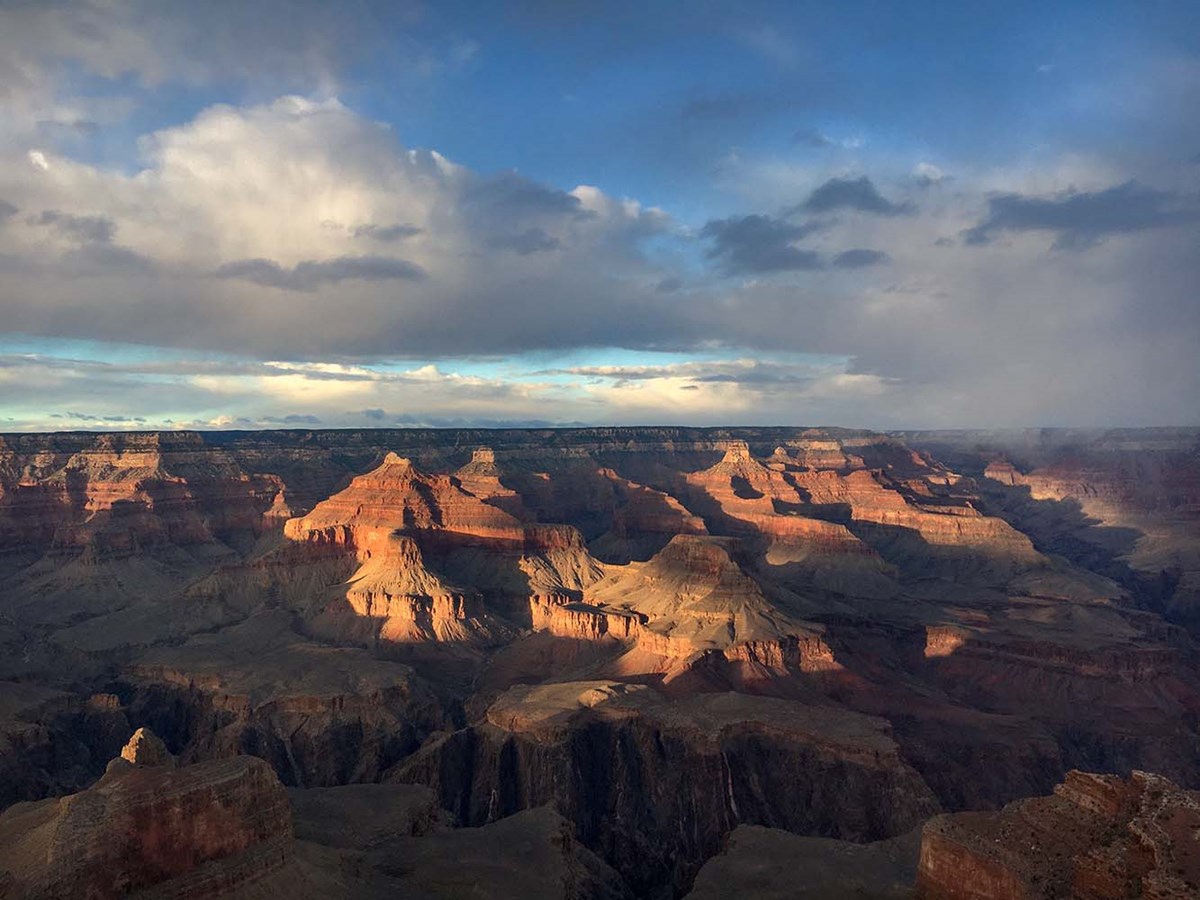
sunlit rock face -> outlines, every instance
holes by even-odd
[[[3,436],[0,453],[0,805],[89,790],[135,730],[150,729],[126,749],[135,772],[255,757],[295,790],[425,790],[447,829],[513,829],[604,896],[681,896],[736,831],[741,849],[817,838],[796,852],[835,853],[839,840],[884,842],[860,858],[894,882],[902,839],[938,811],[994,810],[1015,799],[1049,793],[1071,769],[1118,774],[1151,771],[1184,788],[1200,787],[1200,688],[1191,614],[1200,518],[1195,500],[1197,432],[1016,438],[984,434],[886,435],[836,429],[646,429]],[[396,859],[356,868],[332,850],[303,849],[261,885],[352,880],[358,890],[391,890]],[[441,863],[412,850],[433,885]],[[745,874],[747,860],[732,855],[727,871]]]

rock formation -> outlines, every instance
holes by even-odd
[[[152,889],[158,897],[218,897],[285,865],[291,851],[292,832],[290,809],[283,789],[268,765],[252,757],[238,757],[175,768],[158,739],[141,728],[99,782],[79,794],[12,807],[0,816],[0,891],[6,896],[29,898],[89,897],[103,900]]]
[[[919,828],[897,838],[863,844],[826,838],[802,837],[776,829],[743,825],[731,832],[723,849],[702,867],[686,900],[720,900],[741,897],[763,900],[841,900],[845,898],[869,898],[873,900],[912,900],[920,837]]]
[[[445,715],[431,688],[406,665],[374,658],[359,648],[325,646],[305,639],[290,630],[288,618],[276,612],[260,615],[232,628],[195,637],[186,643],[152,650],[130,667],[123,689],[130,697],[130,716],[151,723],[181,749],[182,758],[188,762],[250,753],[268,760],[284,784],[316,786],[375,780],[419,746],[427,735],[445,725]]]
[[[884,722],[833,708],[738,694],[703,694],[670,703],[650,688],[603,681],[514,687],[488,709],[485,721],[427,745],[398,771],[401,781],[433,785],[443,805],[466,824],[480,825],[554,800],[576,827],[581,840],[617,868],[635,891],[644,892],[664,882],[685,886],[701,862],[718,849],[722,835],[740,823],[761,824],[803,833],[865,841],[906,832],[937,808],[936,802],[920,778],[901,759]]]
[[[136,779],[254,755],[290,787],[345,792],[296,801],[313,822],[286,865],[237,889],[246,896],[343,896],[463,890],[681,897],[702,868],[752,885],[754,848],[787,847],[834,870],[842,857],[895,887],[892,842],[848,850],[840,841],[891,841],[936,811],[984,811],[1051,790],[1071,768],[1100,772],[1153,771],[1185,787],[1200,786],[1200,678],[1195,641],[1200,542],[1200,431],[881,434],[843,429],[596,429],[0,435],[0,806],[85,791],[139,726],[154,731],[128,748]],[[541,856],[549,880],[524,881],[511,840]],[[343,841],[315,821],[346,822],[340,805],[359,810]],[[426,793],[407,819],[383,810],[414,791]],[[459,880],[447,853],[474,860]]]
[[[1182,790],[1164,778],[1135,770],[1129,779],[1071,771],[1051,796],[1018,801],[994,813],[960,813],[936,817],[923,828],[917,891],[926,900],[1036,900],[1056,898],[1086,899],[1139,897],[1179,900],[1200,895],[1200,854],[1196,846],[1200,828],[1200,793]]]

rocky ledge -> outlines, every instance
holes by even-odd
[[[997,812],[963,813],[935,817],[923,829],[918,875],[918,893],[925,900],[1104,900],[1135,897],[1174,900],[1200,897],[1200,793],[1183,790],[1161,776],[1136,771],[1128,778],[1071,771],[1051,796],[1018,801]]]

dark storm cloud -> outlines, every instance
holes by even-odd
[[[351,229],[351,234],[357,238],[366,238],[382,242],[393,242],[417,235],[423,232],[422,228],[408,224],[398,223],[389,225],[369,224],[357,226]]]
[[[83,242],[110,243],[115,234],[116,226],[111,219],[100,216],[78,216],[51,209],[36,216],[31,216],[27,221],[30,226],[41,226],[50,227],[61,235],[75,241]]]
[[[1048,231],[1057,235],[1053,246],[1057,249],[1083,249],[1109,236],[1200,222],[1200,205],[1195,197],[1173,192],[1156,190],[1132,180],[1106,189],[1092,192],[1068,191],[1049,196],[1039,197],[1010,193],[989,197],[987,215],[974,227],[964,232],[965,243],[975,245],[987,244],[999,231]]]
[[[887,216],[906,214],[915,211],[911,203],[895,203],[883,197],[868,177],[862,176],[858,178],[834,178],[827,181],[812,192],[805,202],[794,210],[812,213],[826,213],[845,209]]]
[[[512,251],[520,255],[525,256],[535,253],[552,251],[560,247],[560,243],[556,238],[549,236],[542,228],[530,228],[523,232],[514,234],[495,235],[487,240],[487,245],[493,248]]]
[[[242,280],[260,285],[296,291],[312,291],[324,285],[349,280],[373,281],[404,280],[425,280],[426,272],[414,263],[388,257],[362,256],[358,257],[340,257],[323,261],[304,261],[289,269],[267,259],[252,259],[240,260],[223,265],[215,273],[218,277]]]
[[[677,277],[670,276],[659,281],[655,287],[655,290],[660,293],[673,293],[679,291],[683,286],[683,280]]]
[[[846,269],[853,269],[864,268],[883,264],[890,261],[889,255],[881,251],[870,249],[860,249],[856,248],[844,251],[836,255],[832,260],[832,264],[835,268]]]
[[[814,231],[814,226],[810,224],[797,225],[765,215],[748,215],[710,220],[701,230],[701,236],[713,241],[713,247],[706,253],[709,259],[718,260],[727,272],[741,274],[822,269],[823,264],[819,253],[797,247],[795,243]]]
[[[18,207],[0,198],[0,223],[16,215],[19,211]]]

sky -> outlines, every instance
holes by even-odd
[[[0,0],[0,431],[555,424],[832,425],[878,428],[1200,425],[1200,4],[1192,1],[705,2],[530,0],[504,2]]]

